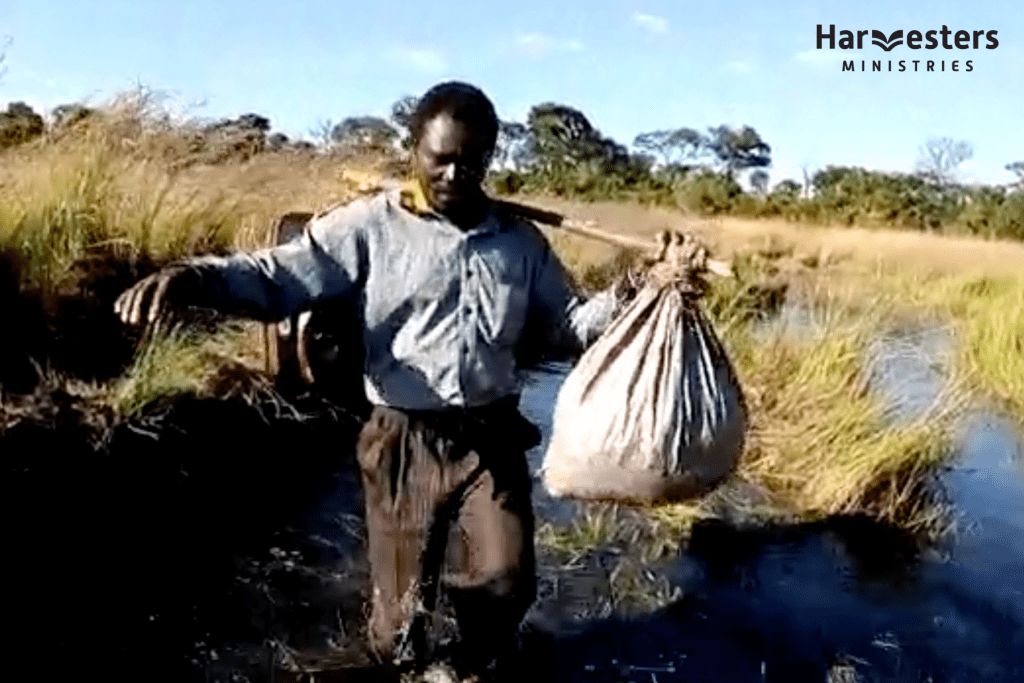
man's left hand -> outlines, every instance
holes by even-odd
[[[649,279],[662,286],[674,283],[684,283],[691,284],[696,277],[707,271],[708,263],[708,250],[701,242],[691,235],[666,230],[659,234],[660,247],[656,257],[648,272]]]

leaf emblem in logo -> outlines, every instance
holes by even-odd
[[[872,43],[877,46],[888,52],[897,46],[903,44],[903,30],[896,30],[887,38],[884,32],[877,30],[872,30]]]

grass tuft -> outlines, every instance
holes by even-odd
[[[127,418],[139,416],[155,401],[170,400],[183,395],[202,396],[214,396],[227,367],[248,367],[242,353],[246,330],[240,325],[225,325],[212,334],[204,330],[180,327],[167,333],[150,334],[141,344],[129,369],[116,382],[112,392],[112,400],[119,414]]]

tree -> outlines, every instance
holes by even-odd
[[[799,199],[803,188],[800,183],[792,179],[785,179],[777,184],[766,198],[766,204],[765,208],[768,215],[781,215],[789,220],[799,217],[800,213],[799,206]]]
[[[411,149],[412,118],[419,102],[419,97],[408,95],[410,96],[404,96],[392,104],[390,112],[390,121],[398,130],[401,136],[403,149]]]
[[[318,119],[314,127],[309,130],[309,134],[314,140],[316,145],[323,149],[329,148],[332,144],[332,140],[331,136],[334,129],[335,125],[332,119]]]
[[[772,193],[789,197],[796,200],[800,195],[802,190],[802,186],[794,180],[790,179],[785,179],[776,185]]]
[[[43,118],[30,107],[23,102],[10,102],[5,113],[0,110],[0,149],[26,142],[41,135],[44,131],[45,126]]]
[[[759,168],[771,165],[771,148],[752,127],[731,128],[725,125],[709,128],[707,147],[716,158],[722,170],[729,175],[734,175],[736,171],[748,168]]]
[[[524,123],[500,120],[492,163],[492,167],[499,169],[510,169],[518,171],[522,170],[536,161],[536,148],[534,136],[530,130]]]
[[[79,103],[57,105],[51,112],[55,127],[60,128],[65,128],[73,125],[95,114],[94,110]]]
[[[804,198],[810,198],[810,191],[812,186],[811,177],[808,171],[808,167],[805,165],[801,167],[803,179],[803,194]]]
[[[682,127],[677,129],[661,130],[648,132],[637,135],[633,142],[633,146],[658,158],[667,167],[680,164],[686,159],[696,159],[708,152],[707,145],[707,139],[699,132],[690,128]]]
[[[1009,163],[1005,167],[1005,169],[1016,174],[1018,179],[1016,185],[1020,187],[1024,187],[1024,160]]]
[[[762,169],[757,169],[750,174],[750,179],[751,185],[757,193],[766,195],[770,177],[768,173]]]
[[[956,169],[964,161],[973,157],[973,147],[966,141],[955,141],[947,137],[929,139],[919,150],[919,157],[915,167],[918,175],[931,183],[944,187],[954,184],[956,177]]]
[[[211,124],[206,127],[207,132],[222,131],[234,131],[238,130],[257,131],[265,133],[271,129],[271,123],[269,118],[255,113],[247,113],[233,119],[222,119]]]
[[[591,124],[582,112],[570,106],[554,103],[544,103],[533,107],[529,112],[527,126],[534,137],[538,161],[549,169],[576,165],[587,162],[614,163],[628,160],[629,155],[625,147],[611,139],[603,137]]]
[[[400,137],[399,131],[382,118],[371,116],[347,117],[332,128],[330,134],[330,139],[332,143],[352,149],[381,152],[393,149],[394,144]]]

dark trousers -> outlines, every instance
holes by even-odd
[[[426,641],[430,621],[437,605],[439,587],[443,587],[454,609],[459,634],[453,659],[469,672],[485,666],[511,641],[518,625],[536,595],[530,479],[524,451],[536,441],[536,433],[511,404],[467,411],[416,412],[376,406],[360,434],[357,453],[364,487],[372,586],[369,638],[372,650],[385,662],[420,663],[433,644]]]

